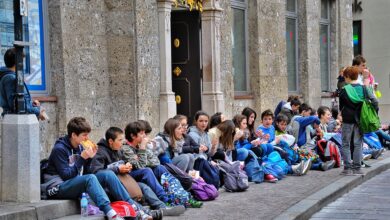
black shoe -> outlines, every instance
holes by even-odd
[[[361,167],[365,168],[369,168],[372,166],[370,165],[369,165],[363,161],[361,163]]]
[[[372,159],[376,159],[380,156],[381,152],[380,150],[373,150],[371,154],[372,155]]]
[[[152,210],[150,213],[151,217],[152,215],[153,220],[162,220],[163,216],[163,213],[161,209],[157,210]]]

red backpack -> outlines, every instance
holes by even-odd
[[[119,215],[122,217],[127,217],[134,218],[138,215],[132,206],[132,205],[127,202],[123,201],[115,201],[117,202],[112,202],[111,205],[112,209],[116,211],[118,215]]]
[[[335,162],[335,166],[333,167],[337,168],[340,167],[341,163],[341,159],[340,152],[338,147],[335,143],[331,141],[327,141],[322,139],[323,140],[318,141],[317,144],[317,152],[319,155],[321,159],[321,160],[326,161],[334,160]]]

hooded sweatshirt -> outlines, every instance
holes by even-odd
[[[65,181],[73,178],[77,176],[82,174],[83,167],[85,166],[90,159],[86,160],[80,156],[83,149],[81,145],[75,148],[72,147],[68,136],[64,136],[66,137],[59,138],[56,142],[49,157],[49,162],[46,174],[54,175],[58,175]]]
[[[2,115],[9,113],[13,111],[15,107],[14,104],[15,95],[16,91],[16,73],[11,70],[5,67],[1,67],[0,70],[0,77],[1,75],[0,84],[0,105],[3,109],[3,111]],[[40,107],[34,107],[32,104],[32,99],[26,84],[24,82],[24,92],[25,106],[27,113],[34,114],[39,117],[40,111]]]
[[[107,169],[111,170],[116,174],[120,173],[119,172],[119,165],[118,161],[122,160],[123,162],[124,158],[123,153],[119,150],[112,150],[107,142],[103,137],[98,143],[98,149],[96,154],[92,159],[87,166],[86,173],[97,173],[98,171]],[[113,165],[113,164],[117,163],[117,165]]]
[[[211,148],[211,142],[209,136],[207,132],[200,131],[196,126],[192,126],[189,128],[189,132],[188,135],[199,145],[203,144],[204,145],[210,150]],[[199,152],[200,155],[203,155],[204,158],[207,159],[207,155],[203,152]]]

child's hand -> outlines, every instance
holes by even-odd
[[[256,139],[252,141],[251,142],[252,145],[257,146],[261,144],[261,142],[259,138]]]
[[[208,147],[202,144],[201,144],[199,148],[200,151],[202,152],[206,152],[208,149]]]
[[[269,134],[265,134],[263,137],[264,139],[268,141],[270,139],[270,135]]]
[[[147,143],[149,142],[149,138],[145,137],[144,137],[139,145],[139,149],[141,150],[145,150],[146,148]]]
[[[128,173],[130,172],[132,168],[131,164],[127,163],[126,165],[119,165],[118,169],[120,174]]]
[[[258,130],[257,129],[255,133],[257,137],[262,137],[263,135],[263,133],[261,129]]]

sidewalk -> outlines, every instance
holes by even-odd
[[[221,189],[219,197],[215,201],[205,202],[202,208],[198,209],[188,209],[183,215],[176,217],[163,217],[167,220],[198,219],[275,219],[306,219],[325,206],[353,188],[390,167],[390,152],[386,151],[378,160],[369,160],[368,163],[374,166],[371,168],[362,168],[366,172],[366,176],[349,176],[347,177],[339,175],[341,168],[329,170],[325,172],[319,171],[309,171],[307,175],[299,177],[293,176],[289,176],[275,184],[267,183],[255,184],[251,184],[249,189],[245,192],[237,193],[229,193]],[[0,204],[0,220],[11,219],[46,219],[51,218],[70,219],[78,219],[79,215],[71,215],[79,211],[75,210],[76,202],[64,201],[43,201],[36,204]],[[90,218],[93,219],[104,219],[102,218]],[[68,216],[64,218],[60,217]]]

